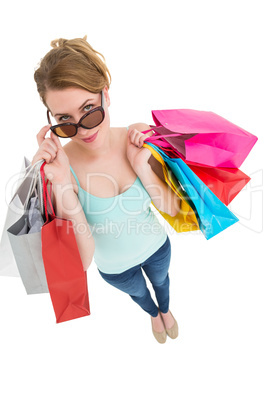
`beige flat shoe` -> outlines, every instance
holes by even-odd
[[[154,331],[153,327],[153,323],[151,318],[152,327],[152,331],[155,338],[158,342],[162,344],[166,342],[167,337],[167,333],[165,329],[162,333]]]
[[[168,329],[166,327],[166,332],[168,336],[172,339],[176,339],[177,338],[179,333],[178,324],[171,312],[170,310],[170,313],[174,320],[174,326],[173,324],[172,328]]]

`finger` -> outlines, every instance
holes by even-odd
[[[134,145],[140,148],[141,147],[142,147],[143,142],[143,138],[145,137],[147,137],[140,132],[141,131],[135,130],[134,130],[132,138],[132,141]]]
[[[48,138],[44,141],[46,141],[46,145],[44,146],[44,150],[50,153],[57,153],[59,148],[57,146],[54,141],[50,138]]]
[[[44,152],[42,155],[42,159],[45,159],[46,163],[48,163],[48,164],[52,162],[55,158],[49,153],[48,152]]]
[[[131,137],[133,130],[132,129],[128,129],[128,134],[127,132],[128,136],[128,144],[132,143],[131,142]]]
[[[45,138],[45,137],[51,126],[52,125],[47,125],[43,127],[39,132],[36,137],[37,137],[37,141],[39,146],[41,145]]]
[[[151,136],[147,135],[142,135],[139,139],[139,146],[142,147],[145,139]]]
[[[58,149],[63,149],[63,148],[59,139],[59,137],[52,132],[51,133],[51,138],[56,145]]]
[[[140,132],[138,130],[134,129],[130,131],[129,136],[130,141],[133,145],[138,146],[139,140],[139,136]]]
[[[47,147],[44,149],[44,153],[45,152],[51,155],[52,159],[56,158],[58,151],[58,149],[54,143],[49,143]]]

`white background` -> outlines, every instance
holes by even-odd
[[[265,188],[267,160],[267,13],[264,0],[146,1],[53,1],[37,2],[16,0],[1,6],[1,85],[0,224],[3,225],[9,196],[6,192],[7,183],[20,169],[24,155],[31,159],[37,149],[36,134],[46,123],[45,109],[39,99],[33,78],[34,70],[42,56],[50,49],[50,41],[58,37],[69,38],[88,36],[89,43],[104,55],[112,76],[110,113],[112,126],[125,126],[138,121],[152,124],[151,109],[188,108],[213,111],[258,136],[259,140],[241,169],[253,179],[231,204],[230,209],[240,218],[240,222],[208,241],[199,233],[177,234],[166,226],[172,245],[172,257],[170,269],[171,287],[171,310],[178,320],[180,331],[179,338],[160,345],[152,338],[150,318],[129,297],[108,285],[99,275],[93,263],[87,274],[92,316],[56,325],[49,295],[27,296],[19,278],[0,277],[0,399],[4,402],[23,400],[34,401],[148,401],[177,400],[183,402],[202,401],[249,401],[268,402],[267,297],[267,233]]]

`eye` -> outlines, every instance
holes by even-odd
[[[59,121],[64,122],[69,121],[67,120],[71,117],[67,115],[63,115],[65,116],[61,116],[59,119]]]
[[[89,104],[90,105],[86,105],[84,108],[85,113],[86,112],[90,111],[93,107],[93,105]]]

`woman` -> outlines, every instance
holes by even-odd
[[[111,128],[108,108],[110,104],[109,90],[111,77],[103,56],[90,46],[85,38],[69,40],[61,39],[51,42],[52,49],[43,58],[34,76],[41,99],[48,110],[48,120],[50,124],[42,128],[37,136],[39,148],[33,159],[32,164],[41,159],[46,159],[45,174],[52,184],[53,194],[57,215],[73,221],[77,243],[85,271],[94,259],[101,275],[108,283],[127,293],[150,315],[153,333],[158,342],[165,343],[167,334],[172,338],[178,337],[178,325],[169,309],[169,280],[168,271],[171,254],[170,241],[164,229],[150,208],[151,201],[162,211],[175,216],[179,208],[179,200],[164,181],[161,165],[151,156],[151,152],[142,145],[149,134],[145,135],[141,132],[150,129],[148,125],[140,123],[133,124],[126,128]],[[146,274],[154,287],[159,309],[154,302],[147,287],[141,268]],[[72,139],[62,147],[59,137]],[[46,138],[46,134],[51,129],[50,138]]]

